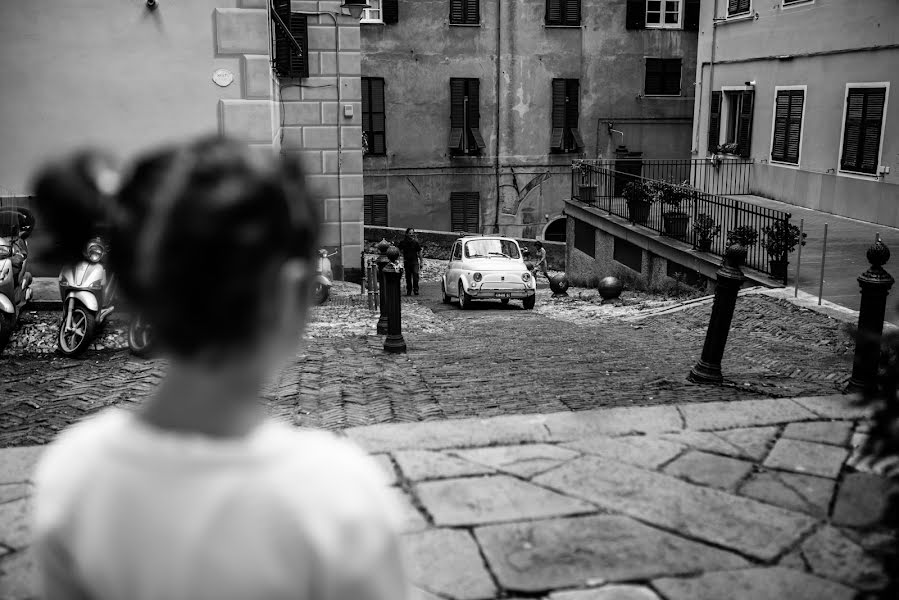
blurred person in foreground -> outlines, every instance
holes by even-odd
[[[110,261],[130,305],[147,317],[171,362],[162,385],[135,411],[108,409],[64,431],[47,449],[36,473],[35,548],[44,598],[226,600],[231,599],[397,600],[406,596],[397,546],[398,513],[384,475],[370,457],[349,443],[325,432],[304,431],[267,421],[257,400],[261,385],[273,371],[295,356],[307,315],[319,224],[315,201],[306,192],[303,174],[295,162],[252,155],[246,146],[214,137],[147,155],[119,182],[109,162],[96,153],[81,153],[48,166],[36,177],[37,205],[63,253],[78,256],[91,231],[102,221],[110,238]]]

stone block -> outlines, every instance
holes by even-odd
[[[712,402],[688,404],[681,407],[686,419],[687,429],[708,430],[763,426],[789,422],[814,419],[817,415],[789,399],[763,399],[737,402]]]
[[[333,25],[314,25],[310,24],[308,27],[308,47],[310,51],[315,50],[336,51],[336,32]]]
[[[553,593],[549,595],[549,600],[660,600],[660,598],[652,589],[644,586],[611,584],[600,587],[582,590],[573,590]]]
[[[857,593],[852,588],[798,571],[778,567],[707,573],[695,578],[670,578],[654,580],[651,584],[668,600],[763,600],[774,599],[807,600],[852,600]]]
[[[272,102],[265,100],[223,100],[220,103],[223,131],[225,135],[246,142],[265,143],[272,144],[274,135],[272,116]]]
[[[579,455],[576,451],[548,444],[531,444],[525,445],[503,446],[456,451],[452,454],[469,461],[489,466],[521,477],[528,478],[552,468]]]
[[[10,556],[5,556],[0,567],[0,592],[4,599],[14,600],[37,599],[38,583],[38,568],[31,549],[14,553]]]
[[[341,101],[361,101],[361,78],[357,76],[350,77],[340,76],[341,94]]]
[[[337,124],[340,119],[340,113],[339,104],[334,101],[323,101],[321,104],[321,112],[320,117],[323,124]]]
[[[615,438],[603,436],[591,436],[582,440],[566,443],[565,446],[587,454],[594,454],[609,459],[616,460],[642,467],[654,469],[678,456],[685,450],[685,446],[669,441],[647,436],[628,436]]]
[[[849,454],[847,449],[823,444],[781,438],[775,445],[771,452],[763,463],[766,467],[835,478],[839,475],[842,466]]]
[[[325,210],[324,219],[328,222],[336,222],[342,220],[346,221],[349,216],[351,220],[355,220],[364,208],[362,197],[354,197],[352,198],[343,198],[339,200],[335,198],[330,198],[325,201]]]
[[[749,428],[715,431],[700,431],[688,430],[678,433],[665,434],[661,436],[665,440],[690,446],[698,450],[740,458],[760,460],[765,457],[778,431],[777,427],[753,427]]]
[[[360,50],[361,46],[361,32],[358,24],[354,26],[339,26],[339,41],[340,50],[343,51]]]
[[[323,50],[319,52],[319,72],[323,75],[335,76],[339,74],[338,67],[338,53],[335,51],[325,51]]]
[[[0,504],[0,544],[15,550],[22,550],[31,543],[31,498],[22,498],[13,501]]]
[[[271,0],[241,0],[239,5],[243,8],[258,8],[267,9],[269,4]]]
[[[763,471],[755,474],[739,489],[741,495],[779,506],[787,509],[806,513],[821,519],[826,518],[835,487],[835,482],[831,479],[802,474],[776,471]]]
[[[676,408],[669,406],[654,406],[650,407],[634,407],[588,410],[576,412],[556,413],[546,415],[546,426],[550,433],[549,437],[553,441],[568,441],[584,438],[598,434],[603,435],[620,435],[638,433],[657,433],[678,431],[682,429],[680,416]]]
[[[362,197],[364,192],[363,189],[363,177],[360,172],[358,175],[352,174],[348,171],[343,173],[339,179],[340,183],[340,192],[342,196],[352,197],[355,196]]]
[[[314,194],[324,198],[335,197],[338,195],[339,181],[336,175],[310,175],[306,178],[310,191]],[[325,219],[330,221],[332,219]]]
[[[303,128],[303,148],[308,149],[332,149],[337,148],[337,138],[338,132],[336,126],[308,126]]]
[[[813,573],[865,591],[874,591],[882,589],[888,581],[881,562],[865,552],[863,548],[834,527],[825,525],[802,543],[802,553]]]
[[[395,495],[396,503],[400,510],[401,525],[401,532],[406,533],[410,533],[424,530],[429,527],[428,523],[412,502],[409,496],[401,489],[394,487],[389,489]]]
[[[361,74],[361,52],[345,51],[341,51],[338,58],[339,69],[339,73],[343,75],[357,75]]]
[[[362,149],[362,126],[343,126],[340,128],[341,144],[344,149]]]
[[[394,458],[399,466],[405,478],[411,481],[431,480],[494,473],[495,470],[485,465],[470,462],[443,452],[420,450],[406,450],[393,453]]]
[[[291,12],[319,12],[319,3],[315,0],[291,0]]]
[[[282,106],[284,126],[296,126],[317,125],[321,124],[321,109],[320,102],[314,101],[306,102],[284,102]]]
[[[303,100],[337,100],[338,94],[338,88],[337,90],[338,81],[336,77],[321,76],[317,77],[311,77],[305,80],[301,90],[301,95]]]
[[[0,504],[25,498],[31,495],[32,491],[32,487],[31,484],[25,483],[11,483],[9,484],[0,484]]]
[[[794,401],[821,417],[829,419],[858,419],[870,417],[870,409],[855,405],[856,397],[849,395],[830,395],[828,396],[823,396],[795,398]]]
[[[666,529],[681,531],[686,535],[765,560],[772,560],[797,540],[816,523],[810,517],[710,488],[690,484],[673,477],[590,456],[576,459],[536,478],[535,483],[594,503],[605,509],[619,512]]]
[[[754,467],[753,463],[733,458],[697,451],[691,451],[681,456],[665,467],[664,472],[673,475],[690,482],[722,489],[732,489],[750,473]]]
[[[346,173],[361,173],[363,169],[363,160],[361,152],[351,150],[342,152],[342,159],[341,172]],[[338,172],[338,157],[339,155],[337,151],[326,150],[322,153],[323,159],[323,172],[329,174]]]
[[[267,55],[248,54],[243,56],[242,66],[243,70],[244,92],[245,97],[249,99],[256,98],[272,99],[272,75],[270,63],[270,57]]]
[[[503,589],[535,595],[553,589],[594,585],[598,582],[608,582],[642,580],[662,576],[687,574],[706,570],[739,569],[750,565],[740,556],[662,531],[622,516],[598,515],[583,517],[492,525],[476,528],[475,534],[491,569]]]
[[[834,507],[832,519],[835,525],[851,527],[867,527],[877,524],[881,521],[887,502],[888,483],[885,478],[876,475],[865,473],[849,473],[843,479],[840,485]]]
[[[398,481],[397,473],[389,456],[385,454],[380,454],[374,455],[372,457],[387,477],[388,485],[396,485]]]
[[[413,584],[426,590],[444,596],[460,600],[479,600],[493,598],[497,592],[496,588],[482,561],[478,547],[468,532],[459,530],[443,529],[435,529],[404,536],[402,545],[404,561],[407,566],[409,578]]]
[[[846,446],[854,424],[849,421],[817,421],[809,422],[789,423],[784,431],[783,437],[788,438],[841,446]]]
[[[441,480],[420,483],[415,486],[416,494],[438,526],[456,526],[552,517],[595,512],[596,508],[587,502],[560,494],[505,475]]]
[[[3,467],[0,471],[0,483],[20,483],[32,480],[35,468],[40,457],[45,450],[45,446],[22,446],[0,449],[0,463]]]
[[[217,52],[223,54],[267,54],[270,50],[270,40],[268,26],[268,11],[264,9],[230,8],[216,8],[215,13],[215,24]]]

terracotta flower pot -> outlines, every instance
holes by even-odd
[[[671,237],[678,239],[684,239],[686,236],[690,217],[687,213],[677,212],[663,213],[663,221],[666,234]]]
[[[638,224],[645,225],[648,220],[650,211],[651,203],[644,201],[640,201],[628,200],[627,203],[630,219],[633,222]]]
[[[711,250],[712,242],[712,238],[699,238],[697,241],[697,248],[699,251],[708,252]]]
[[[771,277],[779,281],[783,281],[787,278],[788,264],[789,264],[788,260],[777,260],[769,258],[769,266]]]

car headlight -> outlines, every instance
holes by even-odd
[[[103,247],[100,243],[93,242],[87,245],[84,255],[86,259],[88,259],[92,263],[97,263],[101,261],[105,252]]]
[[[531,278],[531,274],[528,272],[524,272],[521,277],[523,282],[529,282]]]
[[[476,272],[473,274],[473,278],[475,282],[481,282],[482,280],[482,275],[480,272]]]

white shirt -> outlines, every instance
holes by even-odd
[[[353,584],[366,586],[364,597],[378,598],[401,591],[378,591],[397,582],[380,561],[391,554],[400,520],[394,498],[378,465],[355,446],[328,433],[296,430],[284,425],[267,423],[242,440],[222,440],[164,432],[141,422],[134,414],[110,409],[67,430],[48,448],[37,470],[35,504],[35,547],[47,594],[96,600],[190,600],[343,598],[360,594],[347,591]],[[377,582],[365,581],[374,568],[384,580]]]

